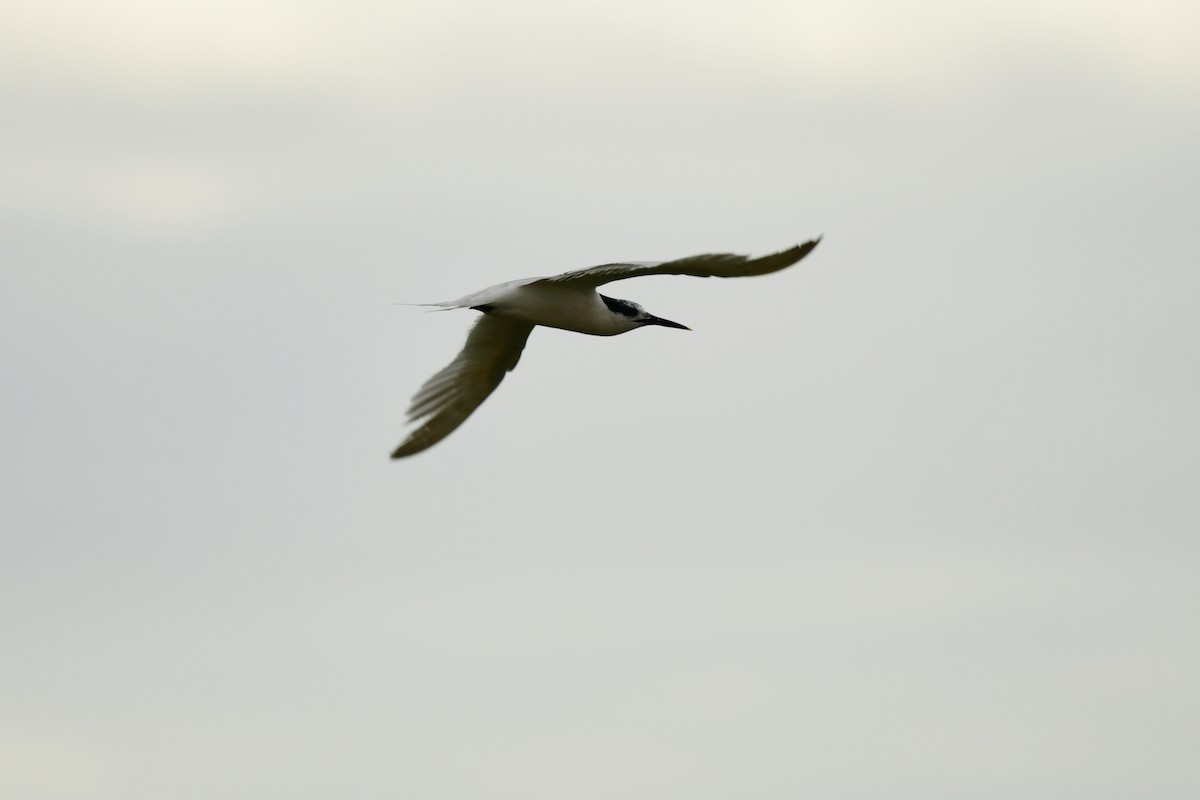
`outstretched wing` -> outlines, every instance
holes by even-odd
[[[755,259],[735,254],[705,254],[664,262],[636,262],[607,264],[569,272],[542,279],[538,282],[560,283],[593,288],[615,281],[633,277],[658,274],[675,274],[702,277],[741,277],[761,275],[781,270],[799,261],[815,248],[820,241],[820,237],[784,251]]]
[[[409,422],[424,420],[392,453],[393,460],[408,456],[426,449],[447,436],[466,420],[498,386],[507,372],[515,369],[533,325],[483,314],[474,325],[463,348],[452,362],[427,381],[414,397],[407,413]]]

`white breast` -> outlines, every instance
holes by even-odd
[[[488,303],[492,313],[498,316],[591,335],[615,335],[635,328],[626,319],[612,313],[594,290],[570,287],[547,283],[537,283],[503,288]]]

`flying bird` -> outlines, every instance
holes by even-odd
[[[598,294],[597,287],[615,281],[647,275],[670,274],[725,278],[761,275],[779,271],[801,260],[818,245],[821,237],[783,251],[754,259],[736,254],[705,254],[664,262],[613,263],[567,272],[553,277],[529,278],[499,284],[448,302],[425,304],[445,310],[467,308],[482,312],[457,357],[425,383],[415,395],[407,412],[408,422],[421,424],[390,454],[393,459],[407,457],[431,447],[459,427],[499,385],[506,373],[515,369],[533,327],[539,325],[599,336],[615,336],[647,325],[691,330],[685,325],[654,316],[637,303]]]

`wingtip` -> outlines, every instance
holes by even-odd
[[[788,252],[796,253],[795,261],[799,261],[811,253],[823,239],[823,233],[814,238],[802,243],[798,244]]]
[[[390,454],[389,459],[393,461],[403,459],[414,455],[427,449],[428,445],[418,446],[413,442],[407,441],[402,443]]]
[[[421,449],[414,449],[413,444],[410,440],[406,440],[396,447],[389,456],[390,460],[398,460],[412,455]]]

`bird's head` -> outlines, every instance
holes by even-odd
[[[601,298],[613,316],[630,330],[640,327],[655,325],[686,330],[692,330],[685,325],[658,317],[649,313],[638,303],[608,297],[601,294]]]

